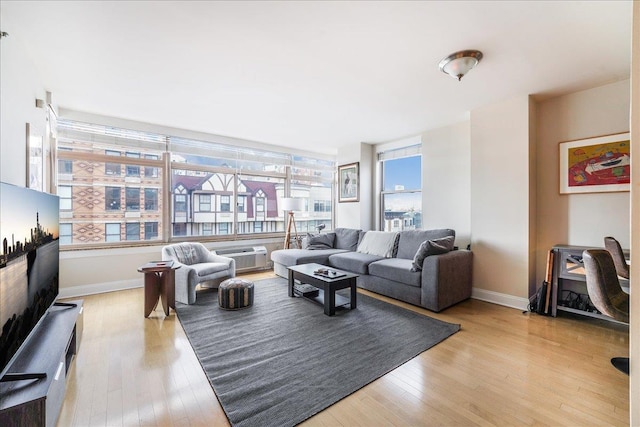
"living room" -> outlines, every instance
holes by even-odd
[[[637,147],[637,120],[629,120],[631,113],[637,118],[637,105],[638,55],[631,56],[631,22],[637,35],[638,3],[618,2],[610,7],[596,1],[584,18],[602,16],[593,22],[599,42],[592,41],[589,46],[601,46],[594,56],[608,58],[582,64],[593,71],[589,78],[580,79],[578,73],[567,76],[562,67],[566,57],[550,57],[551,68],[562,80],[541,90],[523,86],[511,92],[488,97],[485,92],[501,88],[482,82],[493,74],[509,81],[511,73],[536,74],[546,70],[540,62],[526,62],[510,69],[508,56],[501,65],[491,62],[503,55],[497,48],[516,54],[513,46],[495,45],[490,53],[473,37],[439,41],[441,51],[428,73],[441,80],[442,94],[465,106],[465,118],[431,127],[429,113],[423,113],[422,127],[413,132],[405,131],[356,139],[320,150],[321,142],[305,148],[319,157],[331,158],[339,165],[360,163],[360,199],[353,203],[334,203],[334,226],[375,230],[379,228],[379,193],[376,182],[377,154],[385,149],[420,144],[422,159],[422,193],[423,229],[448,228],[456,229],[456,245],[463,249],[470,244],[474,255],[472,299],[524,311],[537,286],[544,280],[547,250],[558,244],[601,247],[603,236],[616,236],[624,248],[636,247],[638,232],[630,226],[640,214],[631,201],[637,191],[562,195],[558,189],[558,143],[626,132],[632,132],[632,146]],[[43,5],[20,6],[13,2],[2,2],[1,29],[9,34],[2,38],[1,181],[23,187],[26,168],[25,122],[43,136],[46,128],[45,110],[36,106],[36,99],[46,100],[49,91],[60,115],[67,119],[178,136],[221,135],[238,138],[246,134],[202,131],[204,125],[146,117],[142,114],[106,114],[105,110],[59,101],[78,94],[63,91],[59,76],[38,58],[49,35],[47,19],[58,15]],[[161,244],[60,252],[60,297],[68,298],[125,289],[140,289],[143,280],[136,268],[160,255]],[[437,61],[459,48],[480,48],[486,57],[458,83],[437,69]],[[136,96],[146,98],[143,104],[163,104],[163,92],[136,94],[135,79],[113,97],[121,99],[123,111]],[[633,371],[630,378],[630,424],[638,424],[639,376]],[[637,360],[639,326],[632,317],[629,336],[631,360]],[[249,239],[245,243],[266,245],[270,251],[281,246],[283,236]],[[610,45],[622,41],[629,55],[622,69],[612,66],[620,49]],[[90,60],[51,48],[59,56],[68,55],[78,69],[89,68]],[[90,27],[96,10],[80,9],[78,21],[87,12],[84,24]],[[324,124],[311,122],[305,131],[308,136],[320,131]],[[360,86],[341,100],[346,103],[349,97],[365,96]],[[123,302],[118,311],[128,309],[140,314],[132,302]],[[554,38],[534,43],[534,49],[544,49]],[[221,248],[237,246],[237,242],[226,240],[216,244]],[[269,147],[279,142],[270,137],[246,139],[270,142]],[[482,102],[464,96],[471,87]],[[619,31],[610,31],[621,15],[623,19]],[[299,103],[306,99],[302,96],[282,102]],[[206,110],[208,102],[198,99],[198,108]],[[633,53],[638,52],[638,37],[634,38]],[[579,12],[558,7],[557,13]],[[398,112],[406,108],[402,102],[395,103]],[[355,111],[342,111],[345,116],[357,116]],[[67,24],[74,19],[60,17],[60,22]],[[288,127],[281,117],[271,119]],[[171,10],[187,13],[180,5]],[[394,79],[402,80],[402,71]],[[70,9],[60,8],[70,16]],[[429,91],[419,96],[430,97]],[[394,116],[389,121],[403,120]],[[629,72],[632,59],[635,67]]]

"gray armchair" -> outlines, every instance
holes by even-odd
[[[175,272],[175,300],[187,304],[194,304],[196,300],[196,287],[199,283],[205,286],[216,287],[223,281],[229,278],[235,277],[236,268],[234,259],[211,253],[203,244],[195,242],[185,242],[164,246],[162,250],[162,260],[172,260],[180,267]]]

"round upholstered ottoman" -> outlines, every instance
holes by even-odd
[[[232,278],[224,281],[219,285],[218,292],[218,300],[220,308],[228,310],[235,310],[249,307],[253,304],[254,294],[254,284],[250,281],[237,278]]]

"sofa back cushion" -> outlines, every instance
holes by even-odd
[[[302,248],[305,249],[315,250],[328,249],[333,249],[336,235],[335,233],[314,234],[308,233],[306,237],[303,240]]]
[[[395,251],[398,234],[397,232],[373,231],[367,231],[362,238],[357,248],[357,252],[374,255],[382,257],[389,258],[393,256]]]
[[[339,249],[343,249],[351,251],[356,251],[359,241],[360,231],[362,231],[358,229],[342,228],[336,228],[334,231],[335,235],[334,248]]]
[[[398,258],[413,259],[423,241],[439,239],[449,236],[453,236],[455,240],[455,230],[451,229],[436,229],[432,230],[415,230],[401,231],[399,237],[398,250],[396,256]]]

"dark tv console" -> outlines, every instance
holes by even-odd
[[[5,376],[5,381],[0,382],[0,426],[55,426],[64,400],[66,385],[66,377],[74,355],[77,353],[82,335],[83,320],[83,303],[81,299],[68,304],[53,305],[29,338],[20,349]]]

